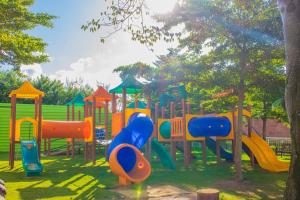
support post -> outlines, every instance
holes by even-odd
[[[116,113],[117,111],[117,109],[116,106],[117,108],[116,104],[117,106],[116,99],[116,95],[114,92],[112,95],[112,113]]]
[[[101,121],[102,121],[101,119],[102,115],[101,117],[102,111],[101,107],[99,107],[98,110],[98,124],[101,125]]]
[[[45,138],[43,139],[44,141],[44,153],[46,156],[47,148],[47,142]]]
[[[167,108],[163,107],[161,109],[161,113],[163,120],[165,117],[165,115],[166,109]]]
[[[96,97],[93,97],[92,110],[92,132],[93,136],[92,149],[92,153],[91,153],[93,164],[96,164],[96,140],[95,127],[96,123],[95,125],[96,111]]]
[[[70,119],[70,107],[71,106],[67,105],[67,115],[66,118],[68,122]]]
[[[48,138],[47,141],[48,141],[47,144],[48,142],[47,155],[50,156],[51,150],[51,138]]]
[[[127,99],[126,94],[126,88],[124,88],[126,87],[122,88],[122,127],[123,129],[126,125],[126,120],[125,122],[126,118],[126,112],[125,114],[126,110],[126,103]]]
[[[41,138],[42,134],[41,136],[42,128],[42,97],[40,94],[39,96],[38,100],[39,98],[38,113],[38,131],[37,135],[38,139],[37,137],[38,153],[39,158],[40,160],[41,152]]]
[[[159,103],[155,103],[155,113],[154,118],[155,126],[155,130],[154,137],[158,138],[158,125],[159,111]]]
[[[75,146],[74,148],[75,144],[75,140],[73,137],[71,140],[71,151],[72,159],[74,159],[74,153],[75,149],[74,151]],[[72,121],[75,121],[75,106],[73,102],[72,105]]]
[[[206,143],[204,139],[202,142],[201,140],[202,154],[202,158],[203,164],[206,164],[206,156],[207,158],[206,153]]]
[[[72,104],[72,121],[76,120],[75,119],[75,106],[73,102]]]
[[[145,146],[145,151],[147,160],[150,161],[151,161],[151,141],[153,137],[153,132],[150,137]],[[151,109],[151,99],[149,96],[147,99],[147,109]]]
[[[138,108],[138,97],[136,93],[135,95],[134,99],[135,97],[134,102],[134,108]]]
[[[38,104],[39,102],[37,96],[35,99],[35,110],[34,108],[35,112],[35,115],[34,116],[35,120],[38,120]]]
[[[174,137],[173,137],[171,132],[170,145],[170,153],[174,161],[176,160],[176,142],[174,142]],[[170,102],[170,117],[171,119],[175,117],[175,106],[174,102]]]
[[[217,163],[220,164],[221,163],[220,148],[220,140],[216,139],[216,153]]]
[[[186,139],[186,125],[185,127],[186,123],[186,107],[185,100],[183,99],[181,100],[182,108],[182,125],[183,135],[184,151],[184,166],[187,167],[188,167],[190,162],[190,158],[189,154],[190,154],[188,145],[188,141]]]
[[[232,142],[232,148],[233,162],[235,162],[235,156],[236,142],[236,138],[235,140],[236,136],[236,121],[235,110],[236,110],[234,106],[232,109],[232,124],[234,135]]]
[[[14,164],[15,148],[15,142],[16,124],[16,96],[14,93],[11,98],[11,128],[10,132],[11,130],[10,149],[10,157],[9,162],[11,170],[12,169],[14,168]]]
[[[109,102],[107,101],[105,101],[105,111],[104,109],[105,117],[104,115],[105,119],[104,117],[105,131],[105,140],[108,140],[108,123],[109,125],[108,119],[109,115],[108,111],[109,112],[108,110],[109,106]],[[105,156],[107,153],[107,146],[105,146],[105,150],[104,155],[106,159],[106,156]]]
[[[187,145],[188,157],[189,163],[190,163],[192,156],[192,143],[191,141],[187,141]],[[189,101],[186,103],[186,112],[187,114],[191,114],[191,105]],[[188,132],[187,131],[185,125],[187,123],[189,123],[185,121],[184,128],[185,128],[185,132]],[[186,137],[186,133],[185,134],[185,139]],[[186,121],[186,116],[185,119]]]
[[[88,112],[89,102],[87,101],[85,101],[84,112],[84,116],[85,118],[88,117]]]

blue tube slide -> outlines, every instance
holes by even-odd
[[[119,134],[117,135],[109,146],[107,153],[107,157],[109,161],[109,159],[112,151],[118,146],[122,144],[129,144],[134,146],[138,149],[141,149],[148,140],[151,135],[153,131],[153,123],[149,117],[142,113],[134,113],[128,121],[127,127],[123,128]],[[126,172],[130,172],[135,166],[136,162],[136,155],[133,149],[129,147],[126,147],[121,149],[118,153],[117,157],[118,161],[122,167]]]
[[[188,130],[192,137],[206,137],[217,136],[221,136],[225,137],[226,136],[230,133],[231,129],[231,124],[229,119],[225,117],[221,117],[210,116],[206,117],[195,117],[191,119],[188,123]]]

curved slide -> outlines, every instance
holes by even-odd
[[[253,153],[260,167],[266,170],[273,172],[284,172],[289,170],[289,163],[285,162],[279,161],[276,156],[272,149],[271,149],[267,143],[254,132],[252,132],[250,137],[244,136],[243,134],[242,139],[243,144],[247,146],[249,150]]]
[[[153,130],[153,124],[150,118],[144,114],[140,113],[134,113],[130,118],[128,122],[128,126],[122,129],[120,133],[116,136],[110,145],[108,149],[107,155],[112,172],[120,177],[120,184],[126,185],[127,182],[138,183],[143,181],[150,176],[151,172],[151,168],[150,164],[143,155],[140,150],[144,145],[147,141],[151,135]]]
[[[39,160],[38,155],[37,146],[35,141],[33,140],[31,141],[21,141],[22,160],[23,167],[27,176],[39,176],[42,171],[42,165]]]
[[[176,166],[172,158],[166,148],[161,144],[160,144],[156,138],[153,138],[151,142],[151,146],[154,151],[155,151],[157,155],[160,159],[161,162],[164,167],[170,169],[175,170],[176,168]]]
[[[223,158],[227,161],[228,161],[232,162],[233,160],[233,154],[227,151],[223,148],[220,145],[220,154],[221,158]],[[214,139],[208,138],[206,140],[206,144],[209,149],[214,153],[216,154],[216,141]]]

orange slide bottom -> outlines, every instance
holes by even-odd
[[[149,162],[145,158],[142,154],[142,152],[134,146],[129,144],[120,144],[112,151],[109,160],[109,164],[111,169],[114,174],[119,176],[120,178],[120,184],[122,185],[126,185],[131,182],[132,183],[139,183],[143,181],[149,177],[151,173],[151,166]]]

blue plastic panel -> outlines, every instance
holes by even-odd
[[[217,136],[221,136],[225,137],[225,136],[229,135],[231,128],[231,123],[229,119],[225,117],[218,117],[211,116],[207,117],[196,117],[191,119],[188,123],[188,130],[192,137],[206,137]]]

